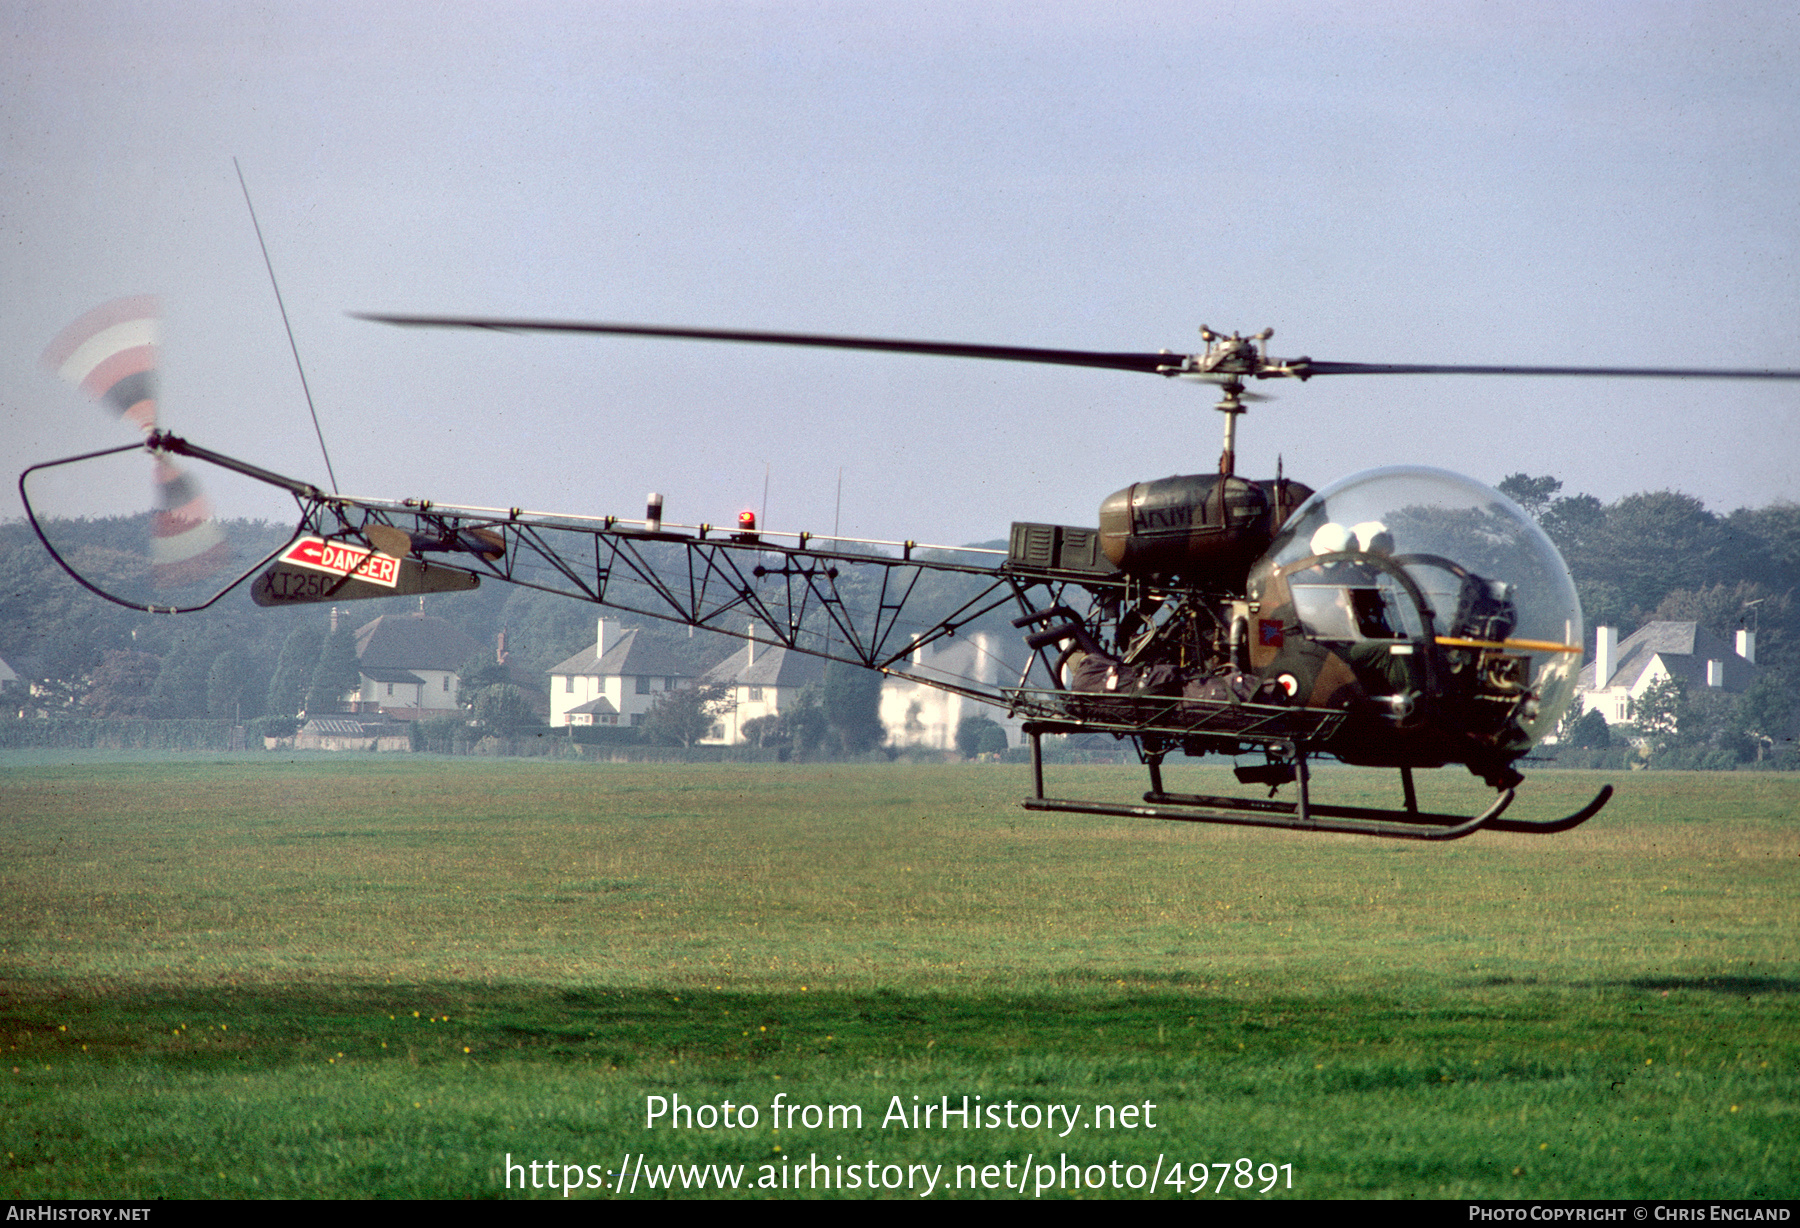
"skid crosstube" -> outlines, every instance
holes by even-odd
[[[1610,801],[1613,786],[1607,785],[1583,808],[1560,819],[1537,821],[1500,818],[1515,798],[1514,789],[1503,790],[1485,812],[1472,817],[1419,811],[1417,807],[1410,768],[1401,768],[1407,808],[1395,810],[1312,803],[1305,754],[1289,745],[1300,797],[1294,802],[1166,792],[1161,786],[1161,753],[1147,758],[1153,788],[1143,795],[1143,804],[1108,803],[1045,797],[1040,736],[1056,729],[1026,724],[1032,747],[1033,795],[1022,802],[1026,809],[1264,827],[1307,832],[1325,832],[1438,842],[1459,839],[1481,830],[1548,835],[1572,829],[1593,816]]]

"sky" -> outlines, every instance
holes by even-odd
[[[663,492],[670,521],[724,523],[755,507],[768,528],[951,544],[1003,537],[1014,519],[1092,525],[1104,496],[1135,481],[1216,467],[1220,426],[1209,389],[1153,376],[961,360],[658,341],[407,330],[350,319],[352,310],[625,321],[1112,350],[1198,349],[1198,328],[1273,332],[1272,353],[1338,361],[1800,367],[1800,12],[1784,4],[1295,3],[1189,4],[511,3],[504,4],[11,3],[0,43],[0,455],[9,469],[133,438],[38,363],[60,327],[105,300],[150,292],[164,299],[162,424],[199,444],[323,485],[327,476],[233,160],[242,164],[341,490],[352,494],[588,514],[640,515],[647,490]],[[1345,376],[1271,385],[1239,426],[1239,472],[1324,484],[1375,464],[1434,464],[1493,483],[1512,473],[1549,474],[1602,499],[1674,487],[1720,511],[1800,498],[1800,384]],[[224,511],[249,510],[221,483]]]

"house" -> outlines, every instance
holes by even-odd
[[[293,748],[300,750],[406,752],[411,749],[410,726],[403,722],[380,718],[371,720],[352,715],[337,714],[309,719],[296,733]],[[279,740],[266,737],[264,745],[272,749]]]
[[[712,744],[735,744],[745,740],[743,727],[757,718],[777,715],[805,686],[823,683],[825,662],[821,658],[748,640],[744,647],[702,675],[701,685],[728,687],[728,707],[721,712],[709,735],[700,741]]]
[[[1598,710],[1610,725],[1629,720],[1629,705],[1660,679],[1673,676],[1683,681],[1690,695],[1708,687],[1738,694],[1748,689],[1761,674],[1755,662],[1755,633],[1739,629],[1734,646],[1692,621],[1650,622],[1620,642],[1615,627],[1597,627],[1594,661],[1583,668],[1577,678],[1576,695],[1586,710]]]
[[[0,659],[0,695],[5,699],[0,699],[6,706],[7,714],[25,718],[30,711],[29,698],[37,693],[37,687],[22,680],[13,668],[4,661]],[[36,715],[46,715],[40,709]]]
[[[594,644],[551,667],[551,726],[638,725],[662,694],[692,684],[692,672],[636,629],[622,630],[614,619],[600,618]]]
[[[1024,744],[1023,721],[1009,716],[1004,709],[925,684],[927,678],[992,686],[998,683],[1017,683],[1027,662],[1027,649],[1014,637],[1003,637],[984,632],[972,632],[917,647],[905,665],[894,668],[883,682],[880,717],[892,743],[901,747],[955,751],[958,726],[968,717],[985,717],[1002,726],[1012,747]]]
[[[406,615],[383,615],[355,630],[355,638],[360,684],[353,697],[355,713],[379,714],[403,720],[425,719],[459,711],[459,669],[481,650],[474,640],[446,620],[420,612]]]

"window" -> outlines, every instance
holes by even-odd
[[[634,727],[641,725],[644,713],[633,713],[630,718],[630,725]]]
[[[386,688],[386,696],[391,697],[394,692],[394,684],[390,682],[385,684]]]
[[[565,694],[571,694],[574,690],[574,675],[569,675],[564,677],[565,687]]]
[[[752,702],[760,702],[763,698],[763,688],[760,686],[752,686],[748,688],[748,700]]]
[[[446,693],[450,692],[451,675],[445,674],[442,680],[442,690]]]
[[[663,681],[664,683],[663,691],[672,691],[676,689],[678,680],[673,677],[665,677]]]
[[[652,679],[648,676],[637,676],[635,681],[636,683],[636,693],[640,695],[647,695],[652,693],[651,688]]]

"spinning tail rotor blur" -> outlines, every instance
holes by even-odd
[[[134,295],[102,304],[65,328],[42,354],[45,366],[98,402],[107,413],[135,430],[115,448],[31,468],[21,478],[19,487],[33,525],[46,546],[83,585],[115,602],[151,611],[193,610],[208,604],[243,578],[240,562],[258,560],[270,546],[248,538],[287,533],[266,526],[230,528],[217,517],[212,500],[195,476],[155,444],[159,431],[158,372],[161,314],[158,298]],[[123,519],[104,515],[121,493],[142,482],[145,458],[150,462],[151,494],[149,511]]]
[[[160,337],[160,302],[153,296],[138,296],[115,300],[94,309],[63,330],[43,354],[44,363],[146,436],[158,428],[157,385],[157,348]],[[149,548],[152,581],[158,590],[180,589],[202,580],[226,566],[229,551],[209,501],[195,480],[160,453],[154,459],[155,494]]]

